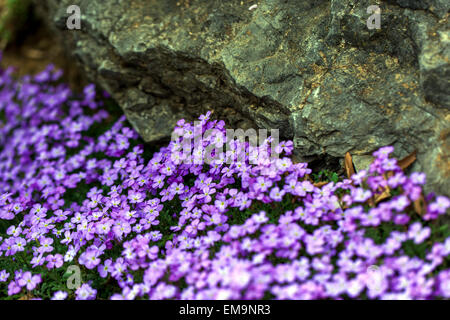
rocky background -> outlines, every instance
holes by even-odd
[[[325,164],[337,163],[349,151],[358,170],[365,167],[373,150],[386,145],[394,145],[399,159],[417,149],[417,160],[411,170],[425,171],[428,176],[428,190],[450,195],[450,68],[449,63],[450,53],[449,0],[263,0],[257,1],[219,0],[34,0],[39,13],[57,33],[57,39],[75,59],[88,78],[108,90],[122,107],[130,122],[147,142],[155,142],[168,137],[176,121],[181,118],[192,119],[212,109],[216,118],[225,119],[232,128],[256,128],[279,129],[281,137],[294,140],[297,159],[301,161],[320,161]],[[81,7],[81,30],[67,30],[67,8],[73,3]],[[381,7],[381,28],[369,30],[365,24],[370,15],[366,10],[371,4]]]

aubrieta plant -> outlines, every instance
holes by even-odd
[[[210,113],[201,116],[195,124],[180,120],[174,129],[174,140],[147,158],[136,132],[128,125],[123,115],[111,124],[112,118],[97,99],[94,85],[86,86],[83,97],[77,97],[66,85],[58,83],[61,73],[50,66],[40,74],[15,80],[11,69],[1,70],[0,81],[0,298],[17,299],[26,296],[32,299],[445,299],[450,297],[450,235],[446,225],[436,223],[438,217],[447,213],[450,203],[447,197],[421,194],[426,176],[422,173],[404,174],[395,159],[391,158],[392,146],[384,147],[374,153],[375,159],[368,170],[318,186],[309,177],[312,173],[306,163],[293,163],[290,157],[293,143],[286,141],[273,146],[270,137],[258,147],[238,141],[229,141],[230,148],[219,154],[214,152],[224,145],[225,122],[210,119]],[[210,164],[202,164],[188,159],[181,150],[186,141],[191,144],[195,157],[216,156]],[[82,281],[77,288],[69,289],[67,269],[72,266],[79,268]],[[414,204],[421,199],[425,208],[421,216],[414,211]],[[387,188],[392,195],[380,201],[374,201]],[[208,147],[213,152],[209,155],[202,152]],[[195,132],[202,136],[192,139]],[[208,130],[215,134],[203,135]]]

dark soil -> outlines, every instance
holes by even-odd
[[[17,71],[17,75],[22,76],[28,74],[32,75],[44,70],[47,65],[51,63],[55,65],[58,69],[62,69],[64,72],[63,80],[69,84],[73,90],[78,91],[87,83],[78,71],[77,67],[73,59],[70,59],[62,46],[56,40],[49,29],[42,24],[34,22],[31,26],[16,39],[14,43],[6,47],[3,53],[3,58],[0,64],[2,68],[13,66]]]

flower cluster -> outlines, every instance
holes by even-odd
[[[289,157],[294,147],[290,140],[272,146],[271,137],[258,147],[234,139],[225,153],[214,154],[224,144],[225,122],[210,119],[211,113],[201,116],[195,124],[180,120],[174,130],[176,138],[147,159],[135,131],[127,126],[123,116],[101,133],[92,137],[93,128],[107,126],[111,118],[96,100],[95,86],[85,87],[83,97],[77,97],[64,85],[56,83],[61,74],[50,67],[36,76],[13,80],[11,69],[3,71],[0,77],[0,228],[0,294],[16,295],[28,291],[43,294],[53,299],[101,299],[321,299],[325,298],[414,299],[450,298],[450,238],[443,227],[436,231],[433,222],[450,208],[450,199],[432,194],[423,198],[422,191],[426,176],[422,173],[404,174],[395,159],[391,158],[393,147],[384,147],[373,154],[375,158],[369,169],[358,172],[349,179],[317,185],[310,178],[311,171],[306,163],[294,163]],[[66,287],[65,272],[70,265],[80,266],[85,283],[72,291]],[[181,150],[185,142],[193,143],[194,157],[215,157],[207,164],[185,162]],[[38,290],[40,282],[61,281],[46,292]],[[12,261],[19,262],[25,271],[15,271],[2,266]],[[420,217],[413,210],[417,202],[426,207]],[[391,196],[376,202],[387,188]]]

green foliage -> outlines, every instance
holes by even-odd
[[[320,182],[324,181],[337,183],[339,181],[339,177],[337,173],[327,170],[322,170],[317,173],[313,173],[312,175],[314,182]]]

